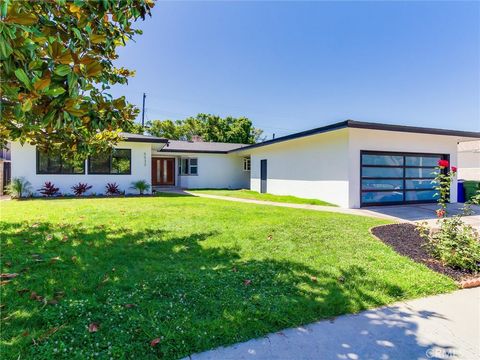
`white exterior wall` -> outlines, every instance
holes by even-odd
[[[46,181],[51,181],[59,190],[62,194],[72,194],[71,186],[81,182],[94,186],[86,194],[93,193],[104,194],[107,182],[115,182],[119,185],[119,189],[127,193],[135,193],[135,190],[130,189],[131,181],[144,180],[151,184],[151,148],[152,144],[148,143],[120,142],[116,147],[123,149],[131,149],[131,175],[118,175],[112,174],[100,175],[88,174],[88,169],[86,166],[86,174],[36,174],[36,150],[35,146],[26,144],[22,146],[19,142],[14,142],[11,149],[12,167],[12,178],[19,177],[25,177],[32,185],[33,190],[37,190],[41,188]]]
[[[458,166],[457,159],[457,144],[458,138],[454,136],[424,134],[388,131],[364,129],[349,128],[349,177],[350,181],[349,192],[349,208],[360,208],[360,150],[402,152],[410,152],[444,154],[450,155],[450,162],[451,166]],[[456,178],[451,188],[451,202],[457,202],[457,184]]]
[[[466,142],[463,142],[458,145],[458,178],[465,180],[475,180],[480,181],[480,141],[470,141]]]
[[[159,153],[154,153],[154,157],[164,157],[175,158],[175,186],[188,189],[211,188],[219,188],[244,189],[249,187],[250,176],[250,172],[243,170],[243,157],[236,154],[191,153],[172,153],[163,152]],[[198,175],[178,175],[179,158],[198,158]]]
[[[251,190],[260,191],[260,160],[267,159],[267,193],[282,195],[291,195],[306,198],[320,199],[346,208],[349,204],[348,191],[348,133],[346,128],[334,131],[301,138],[248,150],[251,155]]]

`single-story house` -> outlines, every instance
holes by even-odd
[[[144,179],[150,182],[155,190],[163,187],[196,188],[249,188],[255,191],[325,200],[343,207],[357,208],[362,206],[432,202],[436,200],[433,180],[435,167],[439,159],[448,159],[453,166],[457,166],[457,145],[461,142],[480,139],[480,132],[473,132],[370,123],[348,120],[251,145],[204,142],[176,141],[145,135],[123,134],[124,140],[117,145],[114,153],[109,156],[98,156],[88,159],[79,166],[71,166],[37,151],[34,146],[13,143],[11,149],[12,177],[25,177],[37,190],[46,181],[51,181],[65,193],[71,192],[70,187],[76,183],[83,182],[93,185],[92,192],[103,193],[107,182],[115,182],[128,193],[131,181]],[[451,202],[457,202],[456,184],[452,185]]]
[[[458,144],[458,179],[480,181],[480,140],[476,140],[472,141],[462,142]]]

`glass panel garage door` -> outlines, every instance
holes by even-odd
[[[438,199],[438,195],[435,189],[436,184],[434,180],[437,171],[435,167],[440,159],[447,159],[448,155],[428,154],[392,153],[364,151],[361,152],[361,206],[376,205],[399,204],[430,202],[434,202]]]

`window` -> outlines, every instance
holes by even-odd
[[[90,157],[88,163],[88,170],[89,174],[131,174],[131,149],[114,149],[111,154],[103,154]]]
[[[46,153],[37,150],[37,174],[85,174],[85,165],[84,161],[80,161],[74,162],[65,160],[59,155],[49,155]]]
[[[179,171],[180,175],[198,175],[198,159],[196,158],[182,158],[180,164],[180,166]]]
[[[437,184],[434,179],[437,174],[436,166],[440,159],[448,159],[448,155],[430,154],[392,153],[385,153],[369,151],[361,151],[361,201],[362,205],[375,205],[400,203],[433,202],[438,199],[438,194],[435,188]]]
[[[244,158],[243,159],[243,171],[250,171],[251,169],[251,161],[250,157],[246,157]]]

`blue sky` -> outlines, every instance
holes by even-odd
[[[141,107],[142,93],[147,92],[147,119],[182,119],[200,112],[248,117],[270,137],[274,133],[279,136],[347,119],[419,126],[480,131],[480,2],[268,2],[159,2],[153,10],[153,17],[137,24],[145,33],[119,51],[118,65],[137,70],[136,77],[131,79],[128,86],[117,87],[111,92],[116,96],[125,95],[129,101]]]

